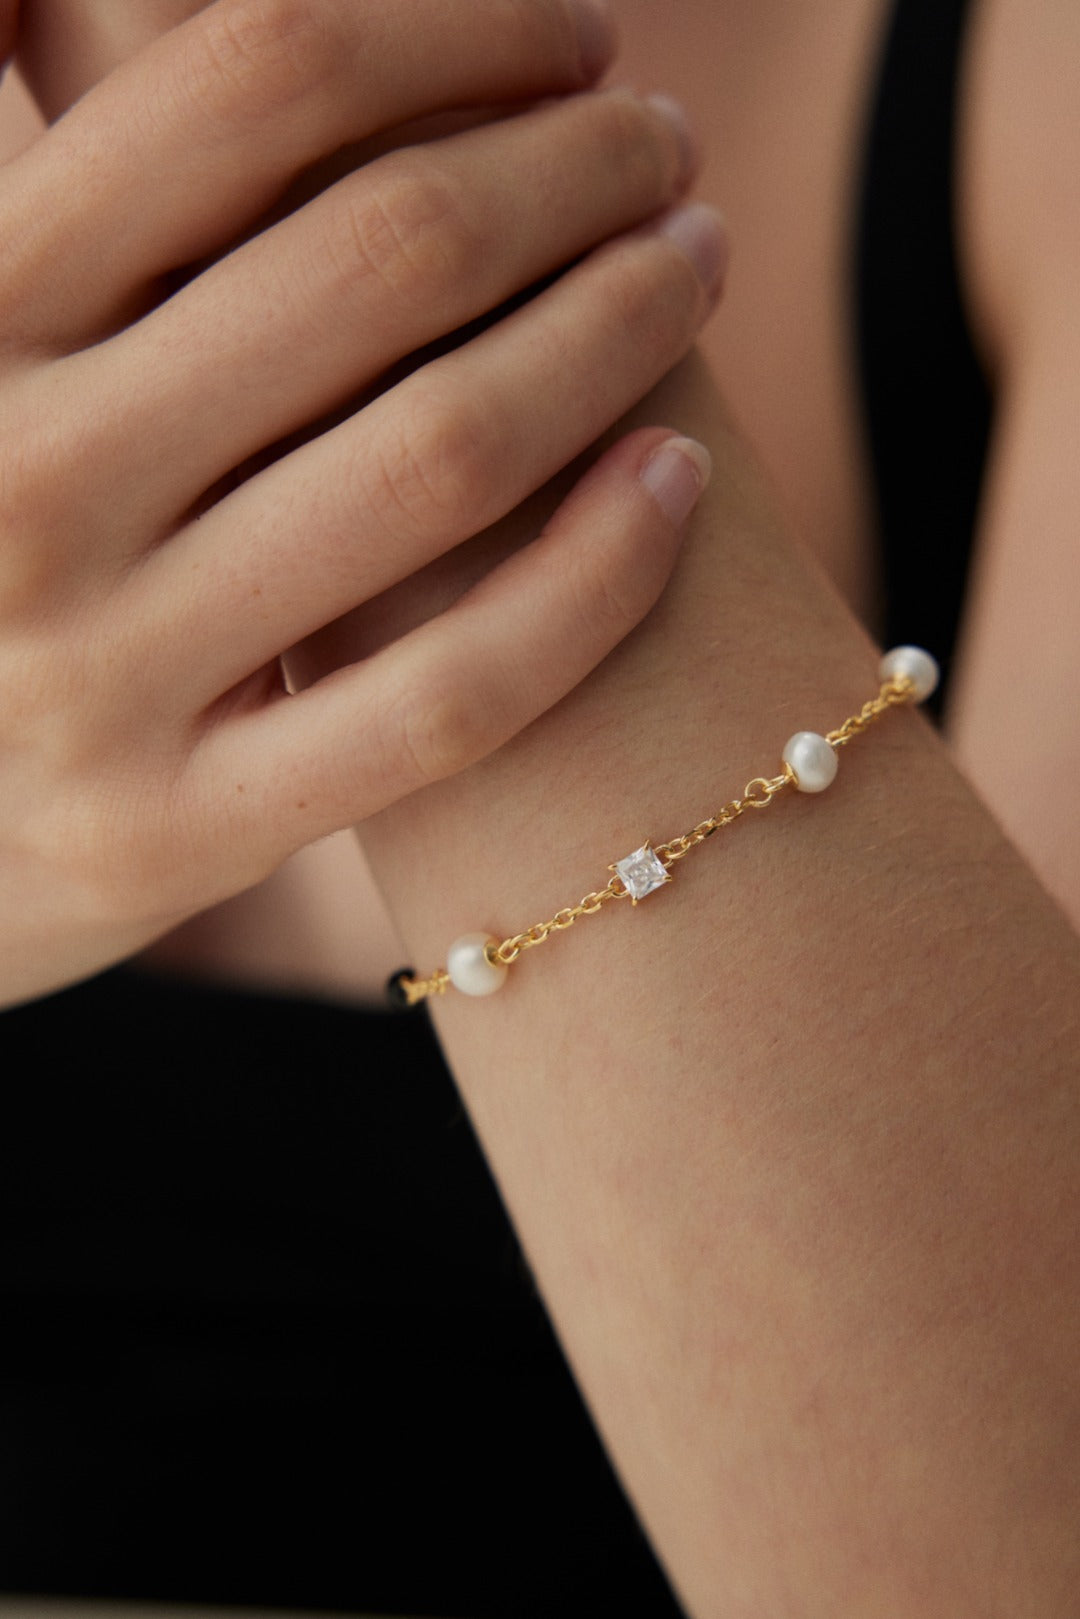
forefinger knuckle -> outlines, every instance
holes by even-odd
[[[452,182],[432,161],[422,167],[410,160],[384,160],[343,190],[331,226],[328,254],[342,280],[351,286],[373,276],[397,303],[426,310],[475,265],[477,245]]]

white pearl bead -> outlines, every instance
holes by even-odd
[[[883,683],[897,678],[908,677],[913,683],[913,695],[916,701],[922,702],[932,694],[940,680],[939,666],[933,657],[923,649],[912,646],[899,646],[886,653],[879,666],[879,678]]]
[[[507,968],[488,959],[486,952],[488,947],[497,945],[498,941],[488,935],[477,932],[459,937],[450,947],[447,959],[447,970],[453,986],[464,994],[476,997],[486,996],[501,988],[507,978]]]
[[[835,751],[823,735],[803,730],[791,737],[783,750],[782,760],[794,772],[796,788],[801,792],[816,793],[825,790],[835,779],[838,767],[838,759]]]

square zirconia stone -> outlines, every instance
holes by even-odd
[[[622,860],[615,863],[614,869],[634,903],[643,898],[670,880],[670,875],[653,849],[647,844]]]

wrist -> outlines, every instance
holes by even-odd
[[[377,863],[384,864],[410,947],[423,957],[463,932],[482,927],[504,938],[609,882],[608,864],[651,838],[655,844],[686,830],[740,791],[751,777],[782,771],[781,748],[796,728],[827,729],[867,696],[876,682],[878,654],[814,565],[773,518],[743,446],[731,432],[699,363],[692,362],[648,402],[647,415],[670,410],[675,398],[716,452],[716,472],[663,597],[644,624],[615,650],[595,673],[548,714],[481,766],[366,823],[361,834]],[[606,917],[574,951],[587,951],[601,929],[609,946],[629,921]]]

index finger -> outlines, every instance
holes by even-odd
[[[614,38],[599,0],[384,0],[219,0],[116,69],[4,173],[0,189],[0,235],[8,244],[0,297],[22,316],[18,338],[35,346],[77,346],[123,316],[140,289],[170,270],[213,253],[258,219],[297,174],[330,151],[426,114],[497,100],[525,99],[582,88],[596,77],[610,57]]]

